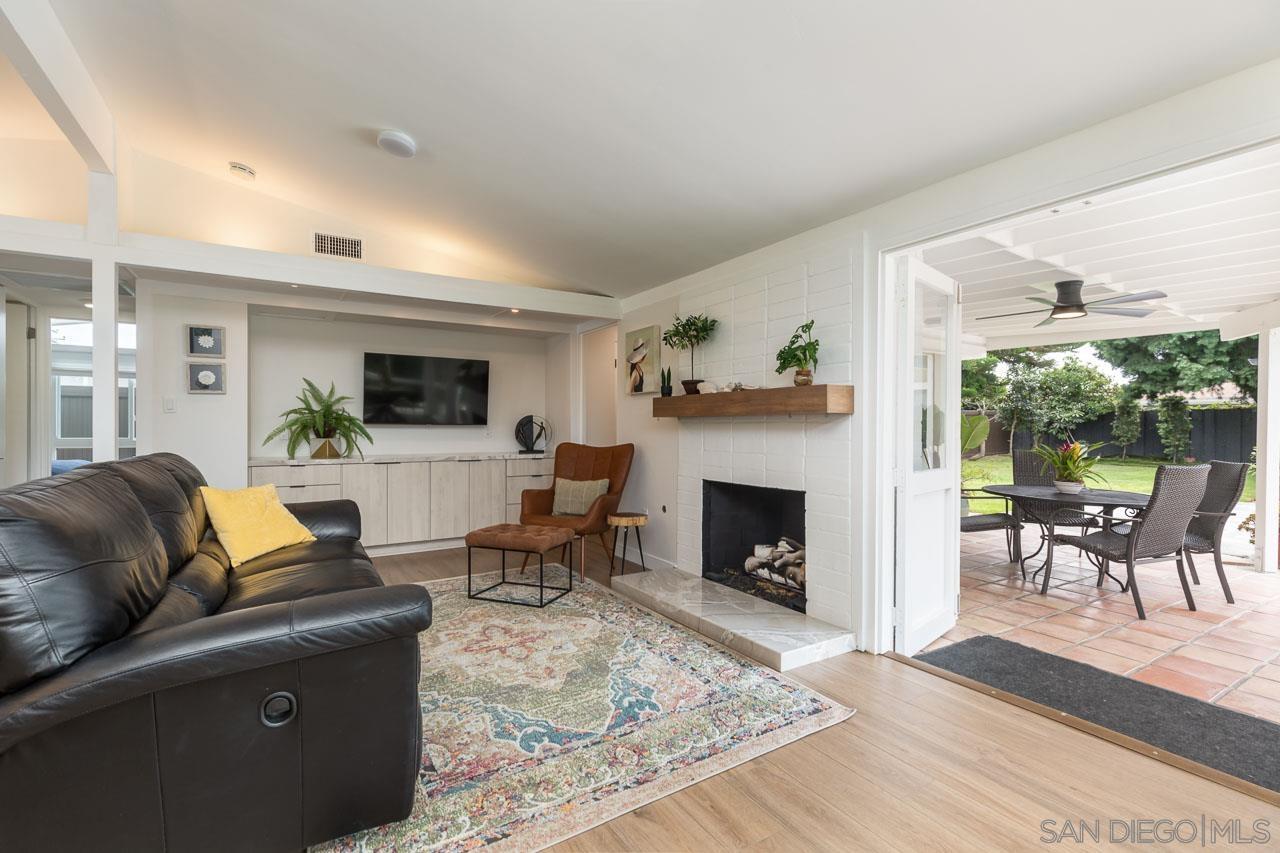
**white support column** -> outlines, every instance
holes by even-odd
[[[1263,330],[1259,335],[1258,359],[1256,508],[1255,553],[1255,566],[1259,571],[1276,572],[1280,561],[1280,327]]]
[[[91,241],[100,245],[91,261],[92,337],[92,456],[94,461],[112,460],[118,458],[118,276],[113,249],[117,241],[117,194],[115,177],[109,174],[89,172],[89,206],[86,233]]]

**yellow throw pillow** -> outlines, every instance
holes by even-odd
[[[290,513],[280,500],[274,485],[269,485],[233,490],[226,490],[205,486],[200,487],[212,525],[220,542],[227,552],[234,567],[261,555],[292,545],[314,541],[316,537]]]

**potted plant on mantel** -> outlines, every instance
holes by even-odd
[[[795,368],[793,380],[795,386],[807,386],[813,384],[813,370],[818,364],[819,341],[811,336],[814,323],[812,319],[798,327],[787,344],[779,350],[776,357],[777,363],[776,373],[780,375],[788,369]]]
[[[672,396],[672,372],[670,367],[665,367],[660,370],[660,393],[662,397],[668,397]]]
[[[1084,489],[1086,480],[1096,481],[1102,479],[1091,471],[1100,458],[1088,456],[1089,452],[1101,446],[1102,443],[1087,443],[1075,441],[1067,441],[1055,448],[1039,443],[1033,450],[1042,460],[1042,473],[1053,473],[1055,488],[1060,492],[1071,494],[1078,494]]]
[[[662,333],[662,343],[678,351],[690,350],[691,378],[681,381],[686,394],[699,394],[698,386],[703,380],[694,378],[694,351],[696,347],[708,341],[718,324],[718,320],[701,314],[683,317],[676,316],[671,326]]]
[[[298,398],[301,405],[281,413],[284,422],[271,431],[264,440],[264,446],[285,433],[288,437],[286,448],[289,458],[294,459],[298,449],[305,444],[309,445],[312,459],[330,459],[350,456],[357,451],[363,459],[363,453],[358,444],[358,439],[363,438],[372,444],[373,439],[361,421],[347,411],[343,404],[351,400],[350,396],[338,396],[333,382],[327,394],[323,392],[311,381],[304,378],[304,388]],[[342,442],[343,448],[339,448],[336,442]]]

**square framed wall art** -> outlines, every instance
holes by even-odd
[[[185,330],[186,344],[186,353],[188,357],[221,359],[226,357],[226,327],[202,325],[186,325]]]
[[[185,366],[185,376],[188,394],[226,394],[225,377],[226,364],[221,363],[187,362]]]

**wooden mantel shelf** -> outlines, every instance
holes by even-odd
[[[654,417],[723,417],[802,414],[852,414],[854,410],[854,387],[849,385],[813,385],[749,390],[653,398],[652,413]]]

